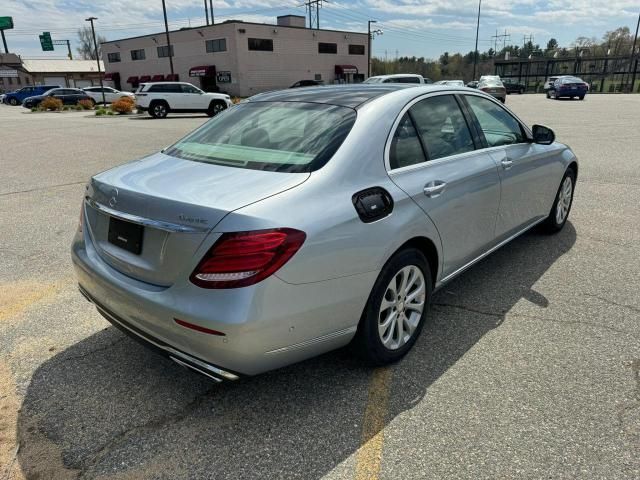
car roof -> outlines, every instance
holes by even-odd
[[[454,87],[445,85],[423,84],[411,84],[389,83],[387,84],[366,84],[344,85],[333,85],[318,87],[308,87],[304,89],[289,89],[263,93],[252,96],[246,101],[253,102],[301,102],[333,105],[356,108],[372,100],[400,90],[419,89],[416,95],[433,91],[470,91],[471,89],[464,87]]]
[[[408,77],[418,77],[419,79],[423,75],[408,73],[404,74],[396,74],[378,75],[370,77],[368,78],[381,78],[385,79],[389,78]]]

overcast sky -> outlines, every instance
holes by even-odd
[[[436,58],[445,51],[465,53],[474,49],[477,0],[357,0],[352,2],[337,0],[325,3],[320,13],[320,27],[325,28],[366,32],[367,19],[376,19],[384,34],[374,39],[373,55],[381,57],[414,55]],[[99,2],[86,0],[1,0],[0,16],[13,16],[16,29],[5,31],[10,51],[29,57],[64,56],[64,47],[56,46],[56,52],[41,52],[38,36],[42,31],[50,31],[54,39],[76,40],[76,30],[86,24],[84,18],[97,16],[96,31],[110,40],[161,31],[163,27],[161,0],[108,0]],[[533,35],[535,43],[543,45],[553,36],[563,46],[568,46],[577,36],[600,37],[606,31],[627,25],[634,32],[640,8],[640,0],[484,0],[482,6],[479,51],[494,45],[493,34],[508,32],[512,43],[523,44],[523,35]],[[275,24],[275,16],[289,13],[305,15],[304,1],[280,0],[214,0],[215,22],[232,19]],[[204,25],[204,0],[166,0],[171,28]]]

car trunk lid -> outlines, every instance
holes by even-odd
[[[210,231],[230,212],[301,184],[309,177],[309,173],[279,173],[216,165],[184,160],[158,153],[135,162],[121,166],[94,176],[91,180],[85,200],[85,215],[93,242],[101,258],[115,269],[129,276],[156,285],[169,286],[192,264],[190,260]]]

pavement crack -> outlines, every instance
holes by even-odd
[[[598,295],[587,293],[583,293],[584,296],[596,298],[604,303],[611,305],[616,306],[630,310],[637,313],[640,313],[640,308],[631,305],[620,303],[615,301]]]
[[[138,425],[134,425],[117,434],[102,446],[98,452],[82,467],[78,479],[88,478],[90,469],[96,465],[111,452],[126,442],[126,440],[137,433],[159,429],[167,425],[177,423],[184,419],[191,413],[199,408],[202,402],[219,386],[215,385],[202,393],[197,395],[187,404],[180,410],[170,414],[163,415],[159,417]]]
[[[67,183],[51,185],[29,189],[23,190],[6,192],[0,193],[0,197],[24,193],[28,193],[38,191],[47,190],[51,189],[82,184],[87,184],[86,180],[82,180],[84,181],[79,181]]]

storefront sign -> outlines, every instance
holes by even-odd
[[[232,79],[230,71],[221,71],[217,72],[217,83],[231,83]]]
[[[17,78],[18,76],[18,71],[14,69],[0,69],[0,77],[7,78]]]

